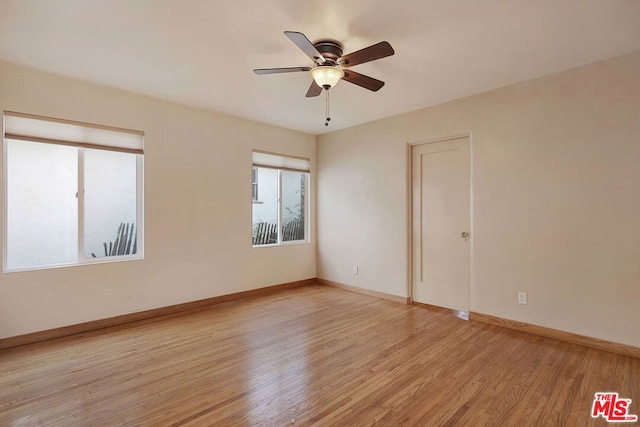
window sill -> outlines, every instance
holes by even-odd
[[[310,244],[310,241],[304,240],[301,240],[297,241],[293,241],[278,243],[269,244],[257,245],[252,245],[252,248],[260,248],[271,247],[269,248],[277,247],[294,246],[299,245]]]
[[[144,260],[144,254],[133,254],[131,255],[124,255],[104,257],[94,258],[85,258],[84,260],[72,263],[43,265],[37,266],[27,267],[5,268],[3,267],[2,273],[5,274],[54,269],[74,267],[94,265],[136,261]]]

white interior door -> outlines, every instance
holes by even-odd
[[[464,137],[449,140],[412,146],[412,281],[414,301],[468,312],[470,307],[470,171],[469,137]]]

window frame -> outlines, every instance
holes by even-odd
[[[262,203],[259,201],[258,194],[259,189],[258,178],[258,173],[257,168],[256,166],[252,166],[252,202],[255,203]]]
[[[144,132],[135,131],[60,119],[56,119],[26,114],[3,111],[3,158],[2,162],[3,170],[3,202],[2,273],[42,270],[87,265],[132,261],[144,259],[144,153],[142,148]],[[43,264],[26,267],[8,268],[8,262],[9,244],[8,239],[8,154],[8,141],[74,146],[77,150],[78,159],[77,194],[77,227],[78,231],[77,254],[77,259],[73,262],[54,264]],[[104,150],[108,151],[125,152],[136,156],[136,254],[91,257],[85,257],[85,196],[84,192],[85,176],[85,149]],[[7,135],[6,115],[26,118],[44,122],[67,124],[88,129],[102,129],[108,132],[134,133],[140,137],[141,149],[137,150],[120,147],[111,147],[100,144],[53,139],[49,140],[38,136]]]
[[[310,183],[311,179],[310,164],[310,159],[302,157],[289,156],[256,150],[253,150],[253,157],[252,170],[261,168],[277,170],[277,201],[276,206],[277,228],[277,243],[257,244],[253,244],[253,208],[254,202],[252,197],[252,248],[258,248],[284,246],[307,244],[311,243],[310,222]],[[283,241],[282,206],[282,172],[286,171],[304,174],[304,239],[288,241]],[[260,157],[258,160],[256,154]]]

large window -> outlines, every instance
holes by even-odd
[[[291,157],[255,151],[253,155],[252,180],[252,241],[254,246],[273,245],[291,243],[302,243],[308,241],[308,205],[309,159]]]
[[[143,133],[69,121],[10,112],[4,112],[4,182],[5,222],[3,268],[4,272],[100,262],[139,259],[143,257]]]

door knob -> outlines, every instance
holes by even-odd
[[[466,240],[470,235],[470,233],[468,232],[463,232],[460,234],[462,235],[460,236]]]

